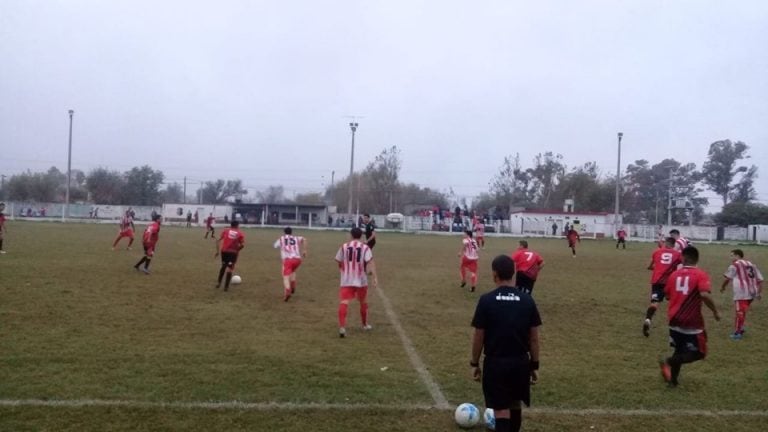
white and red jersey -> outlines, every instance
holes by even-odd
[[[463,257],[468,260],[477,260],[479,259],[477,242],[473,239],[469,238],[464,238],[462,241],[462,249]]]
[[[755,298],[758,293],[758,286],[764,279],[759,269],[754,264],[747,260],[743,259],[734,260],[728,268],[724,276],[731,281],[733,289],[733,300],[750,300]]]
[[[341,245],[334,259],[338,262],[340,271],[340,287],[368,287],[367,272],[367,265],[373,258],[372,252],[366,243],[357,240],[353,240]]]
[[[120,230],[123,231],[131,230],[133,227],[133,218],[129,215],[125,215],[120,221]]]
[[[484,223],[483,225],[482,221],[478,221],[474,226],[475,232],[477,237],[482,237],[484,236],[485,228]]]
[[[284,261],[286,259],[301,258],[301,247],[305,240],[302,236],[284,235],[275,241],[273,248],[280,249],[281,257]]]
[[[690,241],[685,238],[681,236],[675,240],[675,242],[674,249],[681,252],[684,249],[690,245]]]

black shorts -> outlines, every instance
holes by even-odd
[[[626,243],[624,238],[619,238],[617,242],[617,244],[621,244],[624,243],[624,244]]]
[[[665,291],[664,293],[665,284],[661,283],[662,284],[651,284],[651,303],[660,303],[664,301],[665,297]]]
[[[370,239],[372,240],[367,240],[366,244],[367,244],[370,249],[373,249],[376,243],[376,240],[374,239]]]
[[[222,264],[226,264],[231,267],[233,267],[236,262],[238,257],[238,253],[228,252],[222,252],[221,255],[221,260]]]
[[[530,406],[530,366],[528,356],[524,356],[503,358],[486,356],[483,363],[484,369],[482,379],[482,384],[486,407],[496,409],[509,409],[514,401],[522,401],[526,406]]]
[[[671,329],[669,330],[670,340],[670,346],[675,349],[675,354],[682,354],[690,352],[699,352],[706,357],[707,349],[707,338],[706,331],[696,334],[689,334],[681,333],[675,330]]]
[[[530,277],[522,272],[518,272],[516,275],[516,281],[515,285],[523,291],[529,294],[532,293],[533,288],[535,283],[535,279],[530,278]]]

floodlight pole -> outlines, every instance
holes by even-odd
[[[668,227],[672,225],[672,216],[673,202],[672,198],[673,184],[673,174],[674,168],[670,168],[669,183],[668,200],[667,223]]]
[[[621,143],[623,135],[621,131],[617,133],[618,140],[617,169],[616,179],[615,192],[615,204],[614,227],[614,232],[616,232],[618,228],[619,222],[619,212],[620,206],[619,202],[620,196],[620,182],[621,148]]]
[[[65,208],[62,214],[62,221],[66,220],[69,216],[70,193],[71,183],[71,164],[72,144],[72,140],[73,120],[74,110],[70,109],[68,112],[70,121],[69,124],[68,156],[67,173],[67,181],[65,201]]]
[[[353,190],[352,178],[354,167],[354,160],[355,138],[355,133],[358,126],[358,122],[350,122],[349,125],[351,129],[351,157],[350,161],[349,186],[349,193],[348,208],[349,220],[352,220]]]

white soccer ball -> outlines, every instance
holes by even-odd
[[[483,415],[483,419],[485,426],[488,430],[495,431],[495,415],[494,410],[490,408],[486,408]]]
[[[235,284],[236,285],[241,283],[242,281],[242,280],[241,276],[237,275],[233,275],[231,279],[231,284]]]
[[[469,428],[473,427],[479,423],[480,417],[480,413],[477,407],[470,403],[462,403],[456,408],[455,413],[455,420],[458,425],[462,428]]]

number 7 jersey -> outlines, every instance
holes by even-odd
[[[368,285],[367,274],[367,265],[373,258],[372,252],[368,245],[358,240],[353,240],[343,244],[338,251],[335,258],[339,265],[341,279],[340,284],[341,287],[365,287]]]
[[[708,274],[699,268],[695,267],[684,267],[671,274],[665,286],[665,294],[669,300],[668,312],[669,326],[674,329],[684,333],[695,334],[705,330],[704,321],[701,310],[702,302],[701,292],[711,292],[711,283]]]

